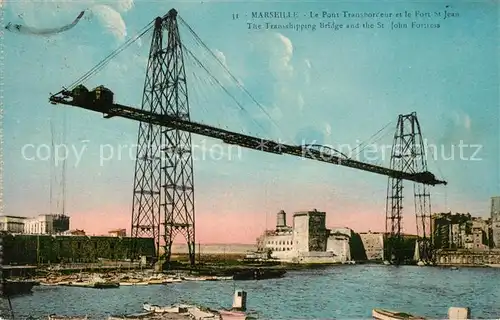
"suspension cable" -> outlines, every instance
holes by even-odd
[[[367,147],[366,143],[368,142],[384,130],[390,125],[392,124],[392,121],[386,124],[386,125],[371,136],[367,139],[356,146],[351,152],[353,152],[357,149],[361,147],[362,147],[354,156],[354,157],[358,155]],[[380,139],[385,136],[386,135],[382,135],[380,138]]]
[[[134,36],[130,38],[123,44],[112,52],[107,56],[100,62],[86,73],[67,87],[70,90],[95,75],[115,57],[124,50],[134,43],[146,33],[151,29],[152,29],[154,25],[154,21],[152,21],[149,23]]]
[[[273,119],[263,106],[250,93],[241,83],[230,71],[227,67],[203,41],[197,34],[190,26],[188,23],[179,16],[178,18],[183,25],[187,28],[194,37],[197,42],[210,54],[227,73],[239,88],[247,95],[251,98],[251,99],[259,108],[269,119],[278,130],[283,133],[281,129],[277,123]]]

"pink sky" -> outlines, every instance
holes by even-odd
[[[315,209],[326,212],[326,227],[348,227],[356,232],[377,231],[385,231],[385,206],[386,188],[374,188],[367,185],[367,181],[351,182],[350,186],[335,187],[326,183],[305,184],[293,179],[285,184],[277,183],[264,189],[259,182],[244,181],[242,182],[220,183],[220,188],[209,188],[202,185],[196,197],[196,242],[201,244],[230,243],[254,244],[257,238],[266,228],[273,229],[276,223],[276,213],[283,209],[287,214],[287,224],[292,225],[293,212]],[[75,205],[69,210],[71,229],[84,229],[88,235],[105,235],[110,229],[125,228],[130,235],[131,210],[128,203],[114,201],[105,205],[99,198],[91,197],[90,209],[78,211],[81,206]],[[407,197],[404,206],[404,214],[403,225],[405,233],[416,234],[416,222],[414,214],[413,197]],[[440,212],[444,210],[435,196],[432,212]],[[178,235],[175,242],[184,242],[183,236]],[[462,199],[453,202],[460,208]]]
[[[233,214],[221,213],[196,213],[196,242],[203,243],[245,243],[252,244],[265,228],[266,222],[265,212],[249,212],[241,211]],[[99,235],[106,234],[109,230],[117,228],[126,228],[129,235],[130,229],[130,216],[128,208],[107,208],[106,213],[96,212],[76,212],[71,215],[71,228],[84,229],[88,235]],[[327,227],[349,227],[357,232],[370,231],[382,231],[386,228],[384,223],[385,213],[380,213],[364,211],[358,211],[353,208],[338,216],[327,211]],[[410,214],[405,232],[415,233],[414,219]],[[276,213],[270,213],[267,218],[268,228],[272,229],[276,222]],[[293,212],[287,212],[287,223],[291,225]],[[178,235],[175,242],[184,242],[183,237]],[[319,206],[317,210],[322,210]]]

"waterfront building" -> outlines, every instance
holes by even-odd
[[[435,249],[449,249],[486,250],[492,247],[494,242],[493,235],[493,226],[492,219],[484,219],[480,217],[472,217],[469,213],[465,214],[447,212],[449,213],[436,213],[431,216],[431,229],[433,242]]]
[[[492,241],[491,241],[494,247],[499,248],[500,248],[500,196],[495,196],[491,198],[491,235]]]
[[[453,214],[449,212],[447,213],[436,213],[431,216],[431,233],[434,246],[437,249],[455,249],[467,247],[466,242],[471,243],[472,241],[470,236],[472,229],[472,218],[470,214],[461,214],[459,213]]]
[[[62,233],[62,235],[79,236],[86,236],[86,232],[84,230],[76,229],[74,230],[69,230],[65,232]]]
[[[500,221],[500,196],[495,196],[491,198],[491,219],[494,221]]]
[[[500,248],[500,220],[495,220],[493,221],[492,222],[492,238],[493,246],[496,248]]]
[[[116,237],[125,237],[126,235],[126,229],[117,229],[113,230],[110,230],[108,233],[109,236]]]
[[[295,263],[336,263],[345,262],[351,260],[349,242],[351,237],[352,231],[346,228],[336,229],[326,229],[326,213],[315,210],[310,211],[298,212],[293,215],[293,219],[292,226],[288,226],[286,220],[286,213],[282,210],[277,215],[277,222],[275,230],[267,230],[257,239],[258,251],[280,261]]]
[[[10,233],[23,233],[24,231],[24,225],[26,218],[26,217],[4,215],[0,216],[0,231],[2,231]]]
[[[24,234],[61,234],[69,230],[69,216],[56,214],[41,214],[40,216],[25,219],[24,224]]]
[[[384,260],[384,232],[373,232],[369,231],[365,232],[359,234],[365,251],[367,260]]]

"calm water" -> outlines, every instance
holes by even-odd
[[[184,301],[197,303],[215,308],[220,307],[230,307],[235,286],[248,292],[248,309],[258,311],[261,319],[320,319],[370,318],[372,309],[378,307],[388,308],[435,318],[446,318],[448,306],[468,306],[472,308],[474,318],[500,318],[500,269],[461,268],[457,270],[437,268],[377,266],[358,265],[352,266],[333,267],[328,269],[289,272],[285,278],[272,280],[256,281],[186,282],[164,286],[124,287],[117,289],[102,290],[78,288],[50,287],[36,287],[33,295],[11,299],[17,320],[22,319],[29,315],[38,318],[54,313],[70,315],[86,314],[92,315],[94,319],[102,319],[111,314],[118,314],[140,312],[144,301],[164,305]],[[2,301],[2,308],[5,309],[6,302]]]

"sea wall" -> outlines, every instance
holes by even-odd
[[[486,265],[491,264],[496,265],[500,264],[500,249],[493,249],[489,250],[479,250],[475,251],[467,250],[438,250],[436,253],[436,261],[438,265],[481,265]]]
[[[96,262],[99,258],[106,259],[120,260],[128,258],[134,241],[138,255],[154,256],[155,251],[153,238],[141,238],[137,239],[126,237],[77,236],[26,235],[3,235],[4,243],[4,264],[28,264],[45,263],[78,262]]]

